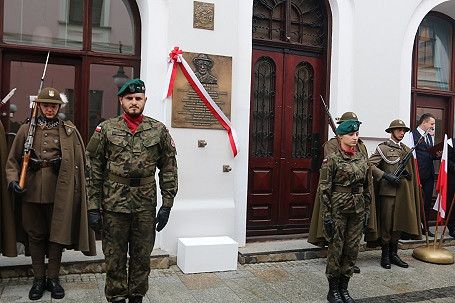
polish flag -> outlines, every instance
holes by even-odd
[[[441,159],[439,173],[436,186],[436,191],[439,192],[433,209],[437,211],[439,210],[438,217],[438,222],[441,222],[443,218],[445,218],[446,209],[447,201],[447,185],[448,187],[447,181],[448,163],[447,165],[448,157],[448,144],[447,133],[444,138],[444,142],[443,153]]]
[[[421,188],[420,175],[419,177],[418,163],[416,155],[416,152],[414,148],[413,153],[413,157],[416,169],[417,179],[418,184]],[[413,133],[411,132],[409,132],[409,146],[412,150],[413,149],[415,145],[414,140]]]

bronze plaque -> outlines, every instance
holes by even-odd
[[[232,73],[232,58],[230,57],[197,53],[184,52],[183,56],[199,80],[213,100],[227,117],[229,120],[231,113],[231,95]],[[174,84],[172,102],[172,127],[189,128],[220,129],[224,129],[223,127],[209,110],[188,82],[180,69],[178,68]]]
[[[210,30],[214,30],[214,3],[208,3],[196,1],[194,1],[193,24],[193,28],[197,28]]]

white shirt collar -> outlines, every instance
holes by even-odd
[[[391,138],[388,139],[397,145],[401,147],[401,141],[397,142],[396,142]]]
[[[419,127],[417,127],[417,129],[421,136],[423,136],[425,133],[425,131]]]

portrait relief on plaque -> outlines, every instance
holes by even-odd
[[[210,96],[226,116],[229,120],[231,115],[231,95],[232,73],[232,57],[198,53],[183,52],[183,56],[195,74]],[[213,115],[188,82],[179,68],[177,72],[174,84],[172,102],[172,118],[171,127],[190,128],[219,129],[224,129],[223,127]]]

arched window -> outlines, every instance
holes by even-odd
[[[430,12],[422,21],[417,32],[414,47],[412,88],[412,109],[411,122],[414,127],[421,115],[428,112],[436,116],[435,142],[438,143],[442,141],[446,132],[450,137],[453,132],[455,89],[455,84],[453,75],[454,71],[453,40],[454,42],[454,21],[447,16],[440,13]]]
[[[36,95],[43,70],[47,52],[50,51],[49,64],[43,86],[51,86],[66,94],[69,103],[61,110],[62,117],[74,121],[85,140],[89,138],[98,123],[120,113],[119,103],[116,94],[118,88],[129,79],[139,76],[140,56],[140,34],[141,24],[138,8],[134,0],[36,0],[32,1],[16,0],[0,0],[1,18],[0,22],[1,80],[1,96],[6,95],[11,88],[18,88],[9,105],[2,108],[2,121],[9,132],[15,132],[18,126],[28,117],[30,96]]]

